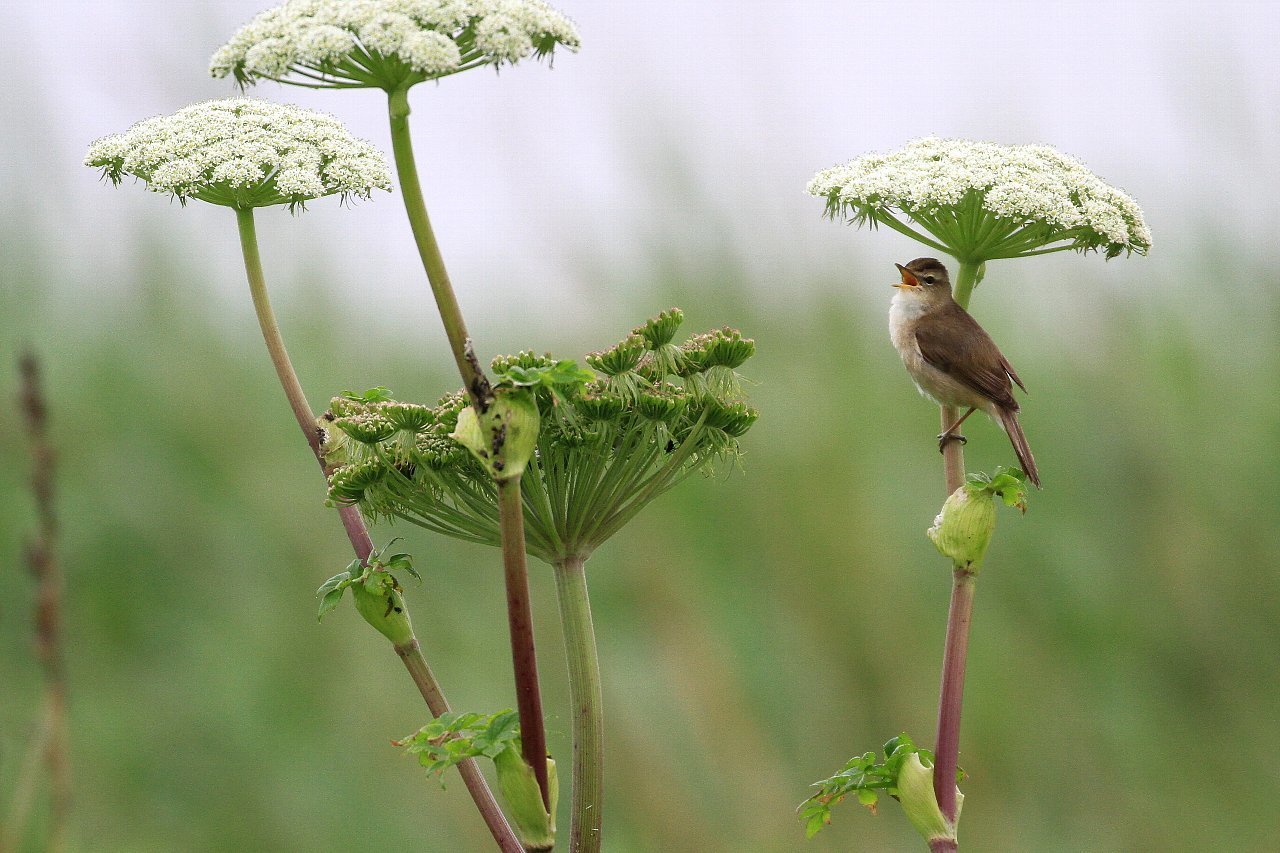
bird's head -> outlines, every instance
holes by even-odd
[[[927,304],[941,303],[951,299],[951,286],[947,270],[941,262],[934,258],[917,258],[905,266],[896,264],[901,276],[901,282],[893,284],[904,298],[919,300]]]

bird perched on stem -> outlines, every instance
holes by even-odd
[[[905,266],[897,265],[902,277],[890,308],[890,336],[920,393],[942,405],[967,410],[938,437],[940,452],[949,441],[967,441],[956,431],[975,410],[985,411],[1008,435],[1024,472],[1038,488],[1040,483],[1035,461],[1018,420],[1019,405],[1012,395],[1012,382],[1027,390],[1013,368],[983,328],[953,298],[947,269],[935,258],[917,258]]]

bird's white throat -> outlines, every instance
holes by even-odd
[[[897,329],[903,324],[917,319],[927,311],[928,306],[923,294],[914,289],[903,288],[898,290],[891,302],[890,315],[890,328],[891,332]]]

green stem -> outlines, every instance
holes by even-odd
[[[527,559],[523,526],[523,503],[521,493],[521,476],[498,481],[499,516],[508,608],[508,615],[523,757],[533,771],[542,794],[544,806],[550,812],[550,800],[547,763],[547,752],[534,640],[528,581]]]
[[[488,383],[472,350],[465,323],[432,228],[423,197],[414,155],[408,120],[410,113],[406,87],[390,92],[388,103],[393,153],[404,204],[418,251],[432,290],[458,370],[473,403],[480,413],[487,409],[490,394]]]
[[[603,706],[600,672],[584,567],[584,557],[573,555],[555,563],[556,581],[567,656],[573,716],[573,761],[572,820],[570,838],[570,853],[595,853],[601,849],[603,790]]]
[[[410,113],[407,83],[387,94],[393,153],[405,208],[418,251],[432,290],[460,376],[476,411],[480,414],[487,410],[493,393],[474,353],[462,314],[433,231],[421,189],[408,121]],[[528,592],[526,545],[519,477],[498,483],[500,528],[507,592],[509,621],[524,758],[534,771],[545,805],[550,803],[546,759],[546,746]]]
[[[324,463],[318,428],[290,360],[268,297],[257,240],[252,209],[236,209],[246,273],[255,309],[269,354],[298,423],[323,471]],[[459,769],[467,788],[499,847],[505,853],[522,853],[523,847],[507,822],[478,768],[471,762],[470,768],[460,764]],[[396,648],[433,715],[449,711],[448,704],[414,639],[411,652]],[[339,513],[355,554],[364,564],[372,550],[372,540],[357,507],[339,507]]]
[[[934,792],[943,815],[954,824],[957,816],[956,777],[964,678],[967,658],[967,647],[976,578],[966,570],[956,570],[949,612],[940,689],[937,735],[935,749]],[[944,448],[944,474],[947,496],[962,486],[965,476],[962,445],[960,441],[949,441]],[[967,309],[973,289],[977,282],[979,264],[961,261],[953,293],[956,302]],[[942,429],[946,430],[955,420],[958,414],[956,407],[943,405],[941,412]]]
[[[507,853],[524,853],[524,848],[511,828],[488,787],[487,783],[473,759],[466,759],[457,765],[466,786],[494,837],[499,849]],[[450,707],[425,659],[416,638],[407,644],[394,646],[397,652],[431,712],[437,717],[450,711]]]
[[[951,251],[948,247],[904,223],[886,210],[879,210],[875,215],[875,220],[903,234],[936,250],[947,253]]]

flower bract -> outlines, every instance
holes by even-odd
[[[549,56],[558,45],[576,51],[580,40],[572,22],[540,0],[292,0],[265,11],[241,28],[210,60],[210,73],[215,77],[234,76],[243,86],[265,79],[321,88],[381,88],[390,91],[476,67],[514,64],[525,58]]]
[[[886,225],[971,264],[1067,249],[1100,251],[1110,258],[1123,253],[1147,253],[1152,239],[1139,206],[1129,195],[1103,181],[1077,160],[1046,145],[1007,146],[978,141],[929,137],[913,141],[889,154],[868,154],[818,173],[807,186],[808,193],[826,199],[826,215],[859,224]]]
[[[528,552],[550,563],[572,556],[585,558],[656,497],[690,475],[739,458],[739,442],[759,416],[740,396],[740,382],[728,375],[754,353],[754,343],[734,330],[712,331],[675,346],[671,340],[684,316],[675,308],[638,329],[616,346],[587,358],[596,374],[530,351],[493,360],[492,369],[498,387],[515,382],[535,398],[541,414],[536,449],[521,478]],[[331,471],[329,497],[336,504],[358,504],[368,516],[404,520],[460,539],[499,545],[498,514],[493,473],[454,437],[468,398],[460,391],[431,406],[351,395],[336,398],[320,421]]]
[[[238,98],[199,102],[170,115],[144,120],[123,133],[99,139],[90,146],[84,164],[101,168],[108,179],[117,184],[127,175],[145,182],[149,190],[171,194],[183,201],[190,198],[241,209],[284,204],[295,206],[328,195],[368,198],[374,189],[390,190],[391,181],[386,159],[371,143],[352,136],[336,118],[316,111],[254,99]]]

